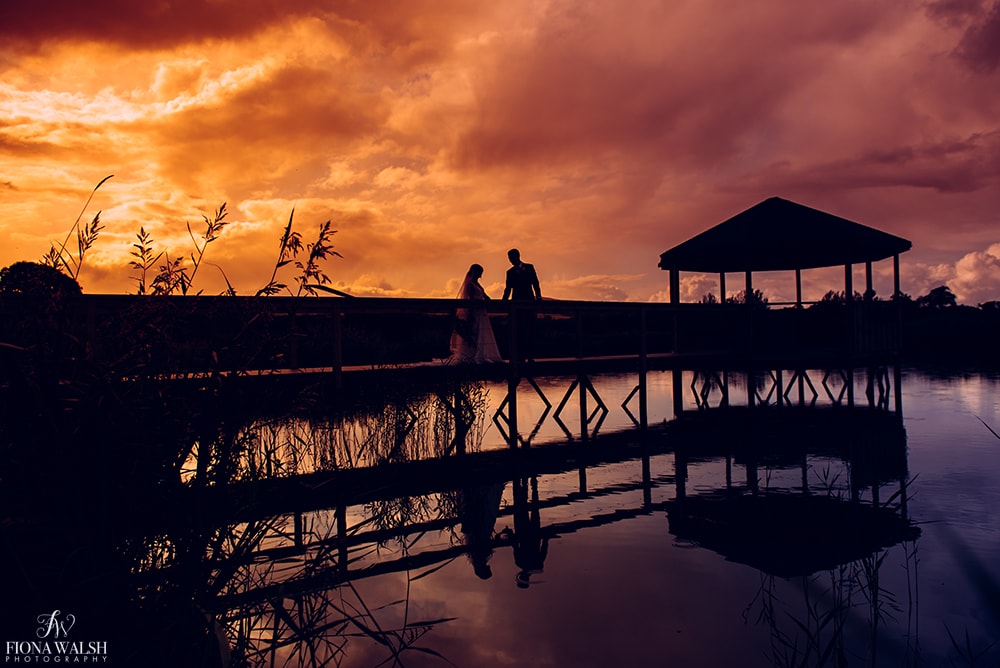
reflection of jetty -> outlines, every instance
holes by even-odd
[[[319,610],[333,610],[353,581],[390,574],[408,581],[429,577],[442,568],[472,568],[473,554],[490,554],[495,564],[533,549],[538,563],[560,536],[655,515],[664,519],[662,531],[772,574],[805,573],[854,560],[916,536],[905,515],[906,441],[902,421],[886,386],[887,368],[874,366],[852,373],[824,370],[660,372],[660,377],[673,379],[674,397],[664,407],[681,406],[668,420],[610,432],[581,408],[581,434],[541,441],[519,433],[519,447],[480,452],[467,414],[481,383],[414,368],[357,372],[355,380],[396,379],[392,396],[369,392],[368,419],[384,429],[360,434],[371,452],[352,451],[357,468],[350,467],[327,435],[352,433],[350,413],[344,418],[325,396],[295,438],[305,448],[296,458],[333,462],[333,469],[288,474],[283,461],[272,467],[289,477],[265,477],[262,465],[241,480],[173,490],[143,530],[164,538],[163,555],[155,553],[135,579],[144,587],[197,592],[204,586],[188,580],[211,571],[210,593],[199,596],[198,607],[215,615],[228,627],[232,644],[262,658],[300,642],[304,646],[332,633],[324,617],[313,627],[300,621]],[[554,393],[546,419],[555,419],[559,407],[577,413],[570,401],[585,391],[585,406],[617,411],[616,403],[597,399],[600,380],[578,361],[565,386],[525,377],[513,388],[516,394]],[[494,508],[496,519],[475,544],[467,537],[459,498],[514,484],[513,500]],[[445,416],[452,428],[435,431],[432,439],[417,437],[417,418],[433,413]],[[560,480],[558,491],[522,492],[536,480]],[[508,427],[515,424],[507,413],[480,416]],[[836,467],[838,480],[816,480],[817,470]],[[639,394],[634,391],[620,409],[633,413]],[[534,570],[515,561],[527,584]],[[880,489],[897,483],[902,493],[880,494]],[[291,379],[275,376],[270,391]],[[781,473],[784,483],[776,486],[770,476]],[[827,553],[817,556],[805,540]],[[243,442],[260,443],[252,434]],[[511,398],[500,405],[509,412]]]
[[[495,561],[516,556],[526,541],[545,553],[551,543],[568,534],[664,513],[669,520],[663,531],[773,576],[807,575],[860,561],[920,534],[905,516],[905,432],[890,411],[842,407],[708,409],[687,414],[663,426],[598,434],[585,445],[546,444],[526,449],[469,452],[421,461],[400,462],[366,470],[328,472],[216,491],[210,507],[230,507],[229,517],[201,515],[211,525],[242,527],[258,536],[256,543],[234,540],[241,548],[224,557],[222,571],[241,575],[202,606],[227,621],[251,629],[254,650],[264,654],[289,641],[306,642],[310,630],[291,623],[303,612],[338,598],[341,585],[393,573],[419,580],[454,561],[472,556],[470,545],[455,539],[443,542],[433,536],[458,535],[464,516],[441,501],[478,490],[514,485],[510,503],[496,507],[496,526],[488,531],[484,547]],[[802,469],[801,486],[777,488],[757,480],[763,471]],[[840,462],[845,478],[807,485],[806,473],[819,462]],[[691,490],[686,487],[690,470],[705,465],[714,472],[711,491]],[[577,489],[539,495],[536,481],[544,478],[575,482]],[[185,569],[169,567],[144,574],[154,580],[182,577]],[[898,482],[900,491],[880,500],[878,487]],[[869,499],[860,499],[861,475],[872,485]],[[872,456],[883,462],[874,469],[863,458]],[[412,516],[399,513],[402,508],[424,508]],[[863,445],[849,440],[861,433],[869,440]],[[745,468],[745,483],[733,472]]]
[[[672,532],[716,549],[728,533],[732,550],[751,555],[776,550],[787,552],[812,530],[822,531],[838,547],[816,564],[912,538],[905,516],[906,444],[902,424],[889,412],[865,408],[807,407],[781,409],[717,409],[693,412],[660,427],[600,434],[585,445],[567,446],[556,443],[524,449],[469,452],[442,457],[242,483],[190,492],[194,497],[170,505],[185,508],[192,502],[203,508],[199,520],[208,525],[261,524],[283,517],[295,518],[277,546],[244,554],[251,562],[267,559],[323,559],[322,572],[301,586],[308,589],[394,570],[388,563],[351,570],[352,550],[391,539],[407,540],[458,525],[458,516],[420,517],[415,521],[386,527],[379,523],[350,526],[348,508],[393,506],[397,499],[454,493],[543,476],[576,475],[579,487],[575,493],[527,502],[535,512],[579,507],[581,501],[636,492],[636,505],[540,527],[541,534],[550,538],[576,529],[610,523],[661,510],[670,512]],[[707,495],[689,493],[687,483],[690,467],[712,462],[725,463],[724,486]],[[759,480],[761,471],[801,470],[800,484],[778,498]],[[816,462],[840,461],[847,471],[832,497],[831,483],[809,484],[808,473]],[[636,478],[593,486],[588,475],[607,465],[636,463]],[[460,546],[416,556],[413,549],[395,565],[400,570],[437,563],[464,553]],[[305,531],[304,515],[331,509],[335,519],[325,534]],[[161,515],[167,533],[190,524],[190,517],[182,513],[175,528],[169,509]],[[772,535],[772,543],[763,546],[750,539],[754,524],[759,535]],[[672,501],[654,501],[654,495],[672,487]],[[896,484],[900,489],[881,499],[880,487]],[[499,535],[490,542],[494,549],[507,545]],[[861,503],[861,491],[871,488],[870,502]],[[739,466],[746,470],[742,484],[733,471]],[[658,474],[652,468],[673,462],[669,470]],[[518,510],[510,507],[500,512],[502,518]]]

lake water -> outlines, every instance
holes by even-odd
[[[259,606],[243,622],[254,662],[296,665],[324,658],[348,666],[373,666],[385,661],[411,666],[575,666],[996,665],[1000,658],[1000,441],[985,425],[1000,426],[1000,377],[988,373],[932,374],[907,369],[902,376],[902,474],[899,481],[883,480],[877,490],[850,482],[860,465],[826,449],[810,452],[810,440],[829,442],[829,422],[756,433],[751,438],[800,439],[777,457],[750,464],[718,453],[717,435],[704,438],[705,456],[698,456],[698,426],[686,459],[655,449],[647,456],[409,499],[346,508],[346,526],[359,531],[376,524],[422,527],[403,536],[351,547],[351,583],[326,589],[308,586],[284,599],[281,616]],[[766,541],[813,543],[816,552],[829,554],[871,528],[865,518],[840,525],[804,501],[803,482],[811,498],[889,508],[907,528],[880,549],[857,547],[861,554],[819,561],[819,566],[771,564]],[[524,382],[518,391],[519,430],[536,444],[580,436],[579,391],[569,377],[537,381],[551,408]],[[633,428],[632,418],[620,406],[635,386],[635,376],[611,375],[593,378],[592,410],[600,397],[609,412],[595,415],[589,427],[600,435]],[[480,386],[480,422],[475,432],[476,450],[506,449],[506,436],[493,416],[506,394],[505,384]],[[672,420],[672,384],[668,373],[649,375],[649,422],[654,425]],[[259,582],[297,581],[324,559],[321,548],[282,564],[278,575],[269,562]],[[793,507],[789,515],[778,507],[732,520],[725,515],[754,492],[769,497],[779,492]],[[323,537],[335,533],[332,510],[305,514],[306,535]],[[723,510],[683,530],[679,515],[693,499]],[[836,378],[828,394],[820,373],[809,374],[820,412],[838,393]],[[696,409],[704,383],[684,376],[685,410]],[[297,638],[291,620],[302,616],[327,632]],[[729,394],[733,404],[745,390],[746,382],[735,377]],[[721,396],[717,385],[706,393],[708,415]],[[878,448],[879,441],[861,434],[861,447]],[[289,644],[272,651],[274,637],[288,638]],[[434,518],[460,518],[437,529]],[[571,389],[565,409],[556,417],[556,407]],[[864,393],[864,376],[855,379],[858,397]],[[739,527],[741,521],[761,522],[761,526]],[[849,420],[844,410],[834,420]]]
[[[849,408],[841,392],[847,378],[812,371],[802,388],[806,406],[722,409],[722,383],[734,408],[746,405],[747,379],[737,375],[710,384],[686,372],[680,385],[686,421],[675,421],[673,377],[665,371],[648,375],[648,436],[634,427],[638,410],[634,374],[595,375],[581,426],[580,390],[572,376],[537,379],[537,389],[522,381],[517,394],[518,430],[535,452],[551,442],[577,454],[594,447],[604,454],[532,468],[529,464],[507,478],[481,471],[469,482],[402,498],[372,492],[363,503],[263,517],[196,537],[166,532],[145,538],[124,587],[112,597],[134,606],[179,589],[182,610],[194,606],[199,620],[215,619],[213,642],[235,665],[442,666],[1000,666],[1000,440],[988,427],[1000,430],[1000,373],[935,373],[905,369],[899,403],[893,388],[867,408],[865,372],[851,381],[858,408]],[[243,469],[286,476],[368,463],[439,456],[454,434],[443,398],[424,397],[351,419],[261,419],[242,428]],[[473,383],[465,395],[472,417],[467,446],[471,452],[507,451],[505,383]],[[149,635],[143,662],[107,651],[107,665],[155,665],[167,653],[163,638],[183,638],[183,623]],[[75,610],[93,639],[120,622]],[[7,663],[24,647],[10,644],[7,637]],[[761,399],[770,391],[767,382],[755,386]],[[185,478],[198,476],[193,457]],[[5,608],[27,615],[8,599]],[[786,396],[799,404],[797,388]]]

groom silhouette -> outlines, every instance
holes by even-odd
[[[512,266],[506,271],[506,283],[502,298],[504,300],[511,298],[515,301],[533,301],[542,299],[539,281],[533,265],[523,262],[518,249],[514,248],[508,251],[508,258]],[[516,315],[517,324],[516,339],[518,350],[518,357],[530,360],[533,356],[533,331],[536,314],[533,309],[519,309]]]
[[[510,296],[515,300],[538,300],[542,299],[538,278],[533,265],[521,261],[519,250],[515,248],[509,250],[507,255],[512,267],[506,271],[506,284],[502,299],[507,300]]]

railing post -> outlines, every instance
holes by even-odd
[[[518,434],[517,389],[520,383],[520,373],[521,355],[518,343],[518,310],[515,306],[513,301],[510,300],[508,309],[509,335],[509,357],[508,384],[508,445],[510,449],[518,449]]]
[[[578,359],[584,357],[584,340],[585,338],[583,322],[583,312],[579,309],[575,311],[577,327],[577,345],[576,356]]]
[[[332,312],[332,340],[333,349],[332,372],[334,382],[334,386],[338,389],[342,389],[343,379],[343,325],[342,321],[343,315],[343,311],[340,307],[335,307]]]
[[[640,429],[646,429],[648,425],[647,394],[647,309],[643,306],[639,306],[640,322],[639,379],[639,413]]]
[[[508,321],[509,325],[508,340],[508,350],[510,371],[510,375],[515,378],[520,378],[520,373],[521,353],[519,347],[519,335],[518,310],[514,305],[514,301],[508,302]]]

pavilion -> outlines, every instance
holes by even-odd
[[[872,293],[872,263],[893,257],[894,295],[900,294],[899,271],[899,255],[912,247],[910,241],[840,217],[778,197],[771,197],[661,254],[658,267],[670,272],[670,303],[680,303],[680,272],[719,273],[721,301],[726,302],[725,273],[730,272],[745,272],[746,295],[753,294],[752,273],[766,271],[795,271],[796,305],[802,305],[801,270],[806,269],[839,266],[845,266],[845,294],[848,300],[853,297],[853,265],[864,263],[866,271],[866,294]]]

